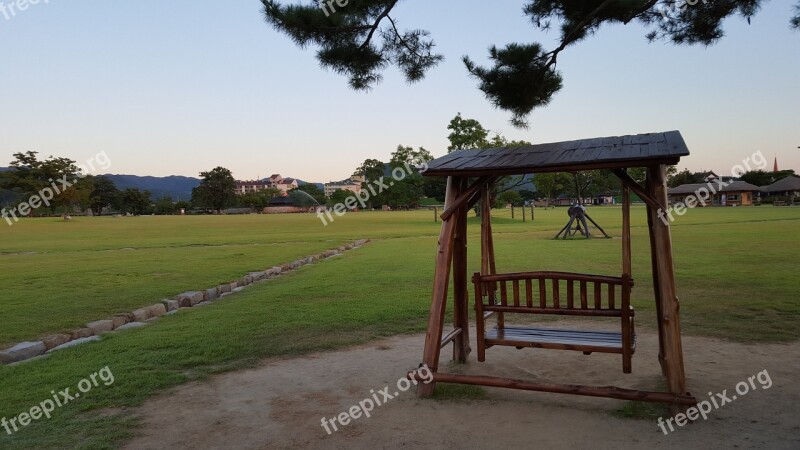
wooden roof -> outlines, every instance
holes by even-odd
[[[676,164],[681,157],[690,155],[688,149],[679,131],[670,131],[657,133],[585,139],[572,141],[523,146],[486,149],[460,150],[429,162],[424,176],[451,176],[516,175],[530,173],[641,167],[657,164]]]

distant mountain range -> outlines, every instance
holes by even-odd
[[[163,177],[111,174],[105,174],[104,176],[112,180],[119,190],[132,189],[146,190],[150,192],[153,200],[169,197],[176,201],[184,200],[188,201],[191,197],[192,190],[199,185],[201,180],[197,178],[181,176],[171,176]],[[314,184],[324,191],[324,185],[321,183],[310,183],[297,179],[299,185]],[[11,197],[11,193],[5,192],[0,192],[0,200],[6,200]],[[0,167],[0,172],[10,170],[12,168],[4,167]]]
[[[145,176],[110,174],[103,175],[113,181],[118,190],[132,189],[136,189],[149,191],[153,200],[169,197],[176,201],[187,201],[191,199],[192,190],[199,185],[201,180],[197,178],[181,176],[173,176],[161,177]]]

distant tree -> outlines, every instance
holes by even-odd
[[[151,193],[148,191],[141,191],[136,188],[130,188],[121,192],[120,196],[121,210],[124,213],[129,213],[135,215],[141,215],[147,213],[151,206]]]
[[[355,194],[352,191],[340,189],[335,190],[327,200],[327,205],[332,207],[337,204],[344,204],[346,200]]]
[[[79,169],[75,165],[75,161],[67,158],[51,156],[43,161],[38,159],[38,152],[29,151],[24,153],[17,153],[13,155],[15,159],[9,163],[12,170],[0,172],[0,188],[14,192],[18,198],[26,200],[46,189],[53,191],[53,198],[50,202],[49,208],[53,214],[57,206],[76,201],[78,197],[76,192],[66,192],[67,197],[63,202],[59,201],[59,196],[69,188],[80,175]],[[68,185],[64,186],[64,179]]]
[[[236,196],[235,192],[236,182],[230,170],[222,167],[218,167],[208,172],[201,172],[200,175],[202,179],[200,185],[195,188],[192,193],[192,201],[197,204],[211,208],[220,213],[226,208],[236,203]]]
[[[91,185],[91,191],[89,197],[89,207],[96,216],[101,215],[104,209],[119,205],[120,199],[120,193],[112,180],[104,176],[90,176],[86,178]]]
[[[259,209],[263,209],[266,205],[266,200],[264,196],[259,194],[255,192],[245,194],[237,196],[237,200],[238,206],[247,208],[251,209],[251,212],[255,212]]]
[[[521,196],[524,201],[528,201],[536,199],[537,195],[538,194],[534,191],[528,190],[520,190],[519,192]]]
[[[690,184],[703,183],[703,172],[692,172],[685,168],[683,171],[675,173],[673,176],[668,179],[668,186],[672,188],[675,187],[686,184]]]
[[[155,215],[170,215],[175,214],[176,210],[176,206],[172,199],[168,197],[164,197],[155,202],[154,208]]]
[[[448,147],[448,152],[459,150],[477,148],[486,148],[488,143],[487,138],[489,133],[476,119],[463,119],[460,112],[451,120],[447,128],[452,131],[448,137],[450,144]]]
[[[773,177],[772,173],[761,170],[751,171],[742,174],[740,178],[741,180],[757,186],[765,186],[773,183]]]
[[[291,190],[294,191],[304,192],[310,196],[320,205],[325,205],[326,199],[324,191],[314,184],[308,183]]]
[[[546,206],[549,206],[549,201],[555,196],[559,195],[572,180],[570,175],[563,173],[540,173],[535,176],[534,181],[537,188],[537,192],[543,194],[546,202]]]
[[[191,209],[191,205],[189,202],[185,201],[180,201],[175,204],[176,211],[177,210],[178,211],[182,210],[187,211]]]
[[[386,164],[383,162],[376,159],[367,159],[355,170],[354,175],[362,175],[366,178],[362,185],[362,189],[368,189],[369,185],[383,177],[386,170]],[[371,196],[368,202],[368,208],[372,209],[374,205],[379,205],[383,204],[383,193],[378,193],[377,195]]]
[[[497,201],[494,207],[503,208],[508,204],[517,205],[522,203],[523,199],[519,192],[511,190],[500,193],[497,197]]]

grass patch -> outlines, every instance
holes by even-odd
[[[0,231],[0,280],[5,290],[0,302],[2,342],[33,337],[151,303],[182,290],[203,287],[362,237],[374,239],[369,245],[250,288],[215,305],[165,317],[147,327],[105,337],[102,341],[58,352],[45,359],[0,369],[0,417],[13,417],[50,397],[50,391],[72,386],[91,373],[109,365],[117,380],[109,387],[102,386],[56,412],[53,418],[36,422],[10,437],[0,432],[0,448],[112,448],[125,442],[139,422],[126,411],[168,388],[217,373],[256,365],[265,358],[280,358],[345,347],[386,336],[424,331],[427,321],[439,224],[434,223],[429,211],[348,214],[324,228],[313,215],[211,217],[81,218],[69,223],[54,219],[26,220]],[[800,248],[796,230],[800,224],[800,208],[712,208],[692,210],[674,224],[675,265],[684,332],[748,342],[784,342],[800,339],[800,303],[796,298],[797,278],[792,264]],[[560,270],[610,274],[620,273],[621,240],[607,239],[554,241],[550,238],[567,222],[566,209],[537,210],[535,222],[510,219],[510,211],[497,211],[494,229],[499,271]],[[638,330],[655,328],[646,222],[643,207],[633,208],[633,260],[636,283],[633,296]],[[620,208],[591,208],[591,215],[614,238],[620,235]],[[470,218],[470,273],[479,269],[478,219]],[[437,394],[465,400],[482,398],[471,386],[442,387]],[[644,406],[622,406],[633,416],[648,414]]]
[[[669,405],[659,403],[635,401],[626,401],[619,409],[615,410],[613,414],[618,417],[629,419],[646,420],[656,420],[660,417],[670,417]]]

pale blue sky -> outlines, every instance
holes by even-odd
[[[771,160],[777,153],[781,168],[800,168],[800,32],[788,29],[792,0],[769,0],[750,25],[737,18],[726,22],[727,36],[715,47],[677,47],[664,43],[647,44],[642,26],[605,27],[597,35],[562,53],[558,63],[566,85],[549,106],[531,116],[531,130],[515,130],[508,124],[509,114],[492,108],[468,76],[459,58],[466,54],[483,63],[488,45],[538,40],[551,49],[555,35],[536,32],[521,14],[522,1],[404,0],[395,13],[402,27],[429,29],[447,60],[416,85],[408,86],[393,68],[386,72],[384,82],[368,95],[349,90],[345,79],[320,69],[311,51],[303,51],[265,24],[258,0],[212,1],[142,0],[132,2],[45,0],[7,20],[0,14],[0,114],[0,166],[11,160],[13,152],[31,150],[85,161],[104,150],[113,162],[109,172],[145,175],[190,175],[221,165],[230,168],[238,179],[250,179],[275,173],[321,182],[345,178],[366,158],[386,159],[398,144],[425,147],[438,157],[446,152],[447,123],[458,111],[511,138],[540,142],[679,129],[693,152],[680,166],[725,172],[758,149]]]

